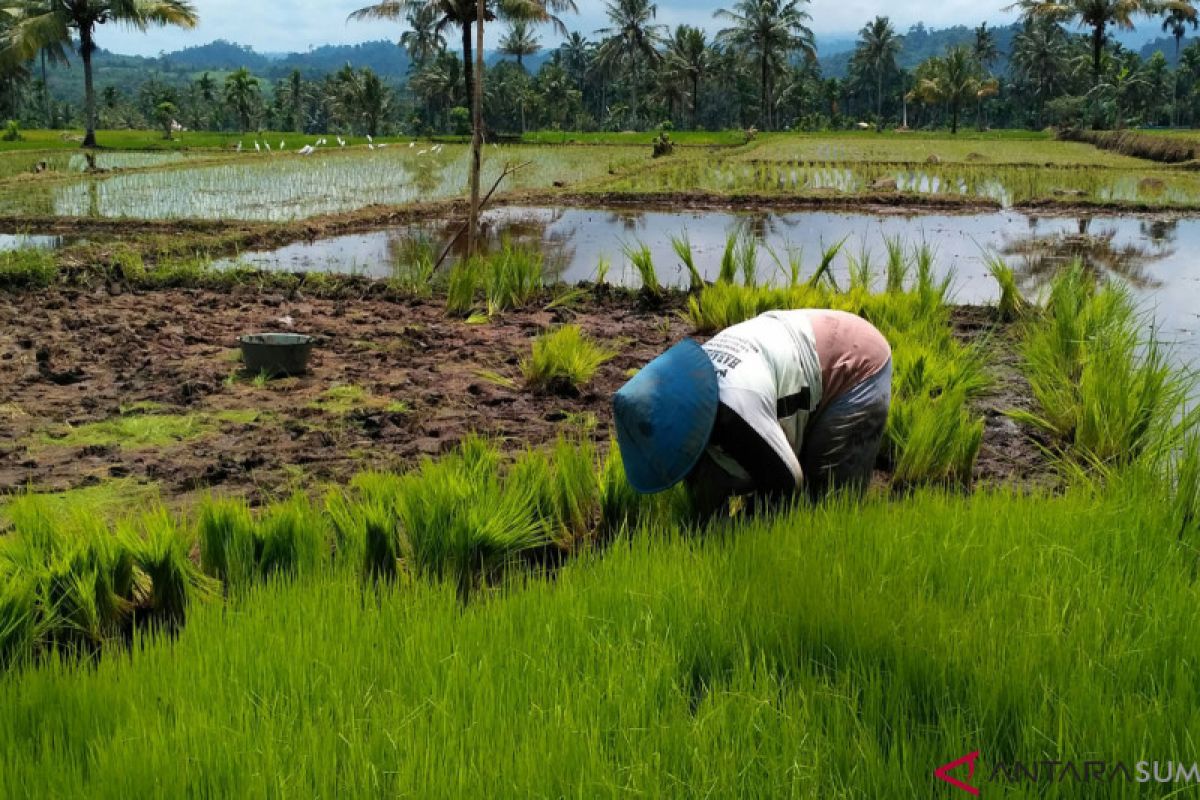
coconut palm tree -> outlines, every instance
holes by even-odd
[[[1043,110],[1046,102],[1058,94],[1068,78],[1069,42],[1066,34],[1056,22],[1047,18],[1026,20],[1014,38],[1011,59],[1012,72],[1019,85],[1030,92],[1036,101],[1036,126],[1041,127]]]
[[[92,58],[97,48],[95,37],[96,27],[110,22],[124,24],[143,31],[152,26],[171,25],[188,28],[194,27],[199,19],[190,0],[8,0],[0,7],[13,18],[4,39],[2,49],[5,57],[22,62],[32,59],[41,51],[46,50],[53,54],[62,54],[67,47],[77,46],[83,66],[85,91],[86,131],[82,147],[95,147],[97,112],[93,78]]]
[[[1170,33],[1175,43],[1175,62],[1174,83],[1172,91],[1172,125],[1177,125],[1177,112],[1175,107],[1178,102],[1178,79],[1181,43],[1189,25],[1194,31],[1200,24],[1195,7],[1188,2],[1181,2],[1166,10],[1161,27],[1164,32]]]
[[[719,9],[714,16],[729,22],[731,26],[719,32],[718,39],[740,48],[757,60],[760,89],[760,120],[763,127],[769,127],[771,122],[771,80],[773,72],[779,69],[792,54],[799,51],[809,58],[814,58],[816,52],[813,34],[806,24],[812,17],[800,8],[800,4],[809,0],[738,0],[731,10]]]
[[[1049,18],[1057,22],[1076,21],[1080,26],[1091,28],[1092,69],[1094,82],[1098,84],[1102,76],[1102,55],[1109,29],[1134,30],[1134,17],[1140,14],[1159,13],[1177,6],[1186,5],[1186,0],[1102,0],[1020,0],[1008,8],[1018,8],[1026,18],[1037,17]]]
[[[524,69],[523,61],[524,57],[535,55],[541,48],[540,42],[534,31],[526,21],[517,19],[509,23],[508,29],[500,42],[499,52],[505,55],[513,56],[516,60],[518,66]]]
[[[400,37],[400,45],[408,54],[412,62],[410,69],[418,72],[434,57],[445,49],[446,41],[439,23],[439,10],[434,4],[422,4],[410,10],[405,18],[409,28]]]
[[[687,80],[691,89],[691,126],[694,130],[697,126],[700,93],[700,82],[709,72],[712,60],[705,34],[702,30],[688,25],[681,25],[676,30],[667,55],[668,64],[672,73]]]
[[[854,58],[874,75],[876,82],[876,129],[881,132],[883,125],[882,109],[883,105],[883,82],[885,73],[896,68],[896,57],[901,47],[901,42],[887,17],[877,16],[874,20],[863,27],[859,33],[859,38]]]
[[[913,90],[914,97],[927,104],[940,103],[946,106],[950,119],[952,135],[957,133],[962,108],[967,104],[995,94],[999,88],[997,82],[993,79],[983,77],[971,52],[964,45],[949,49],[944,57],[931,58],[919,72],[924,75]]]
[[[635,118],[638,112],[638,87],[642,65],[657,65],[663,59],[658,49],[663,41],[663,26],[653,23],[657,13],[657,5],[647,0],[608,0],[607,13],[612,24],[608,27],[595,32],[604,38],[596,52],[596,64],[599,69],[611,72],[623,72],[627,74],[631,101],[630,108]]]
[[[224,93],[225,101],[238,119],[241,132],[245,133],[250,129],[253,112],[259,92],[259,80],[251,74],[247,68],[243,67],[229,74],[226,78],[224,85]]]
[[[985,21],[974,30],[974,38],[972,44],[972,54],[984,72],[988,72],[993,64],[998,60],[1000,53],[993,34]]]
[[[475,100],[473,91],[475,66],[474,59],[473,27],[477,20],[479,4],[477,0],[383,0],[350,13],[349,19],[355,21],[385,20],[398,21],[425,7],[434,9],[437,17],[435,29],[439,34],[449,27],[457,27],[461,33],[464,87],[469,111],[474,112]],[[565,27],[556,13],[577,12],[576,0],[484,0],[484,22],[490,22],[500,17],[510,20],[522,20],[537,24],[550,23],[560,33],[566,35]]]

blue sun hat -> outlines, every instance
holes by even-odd
[[[614,395],[613,402],[617,439],[629,483],[639,492],[647,494],[666,490],[685,478],[699,460],[709,441],[717,415],[719,395],[717,375],[707,354],[695,340],[685,339],[646,365]]]

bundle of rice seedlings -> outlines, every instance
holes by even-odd
[[[533,495],[537,517],[545,521],[548,536],[558,549],[565,552],[575,550],[593,534],[599,514],[600,488],[594,446],[586,438],[570,439],[560,436],[550,456],[539,450],[528,450],[514,463],[507,476],[508,483],[522,491],[528,490]]]
[[[784,245],[784,252],[783,257],[773,248],[768,245],[766,249],[776,266],[777,271],[786,279],[786,286],[791,289],[799,285],[802,269],[803,249],[789,243]]]
[[[906,253],[903,240],[898,236],[885,238],[885,245],[887,252],[887,260],[885,273],[886,277],[886,291],[890,293],[896,293],[904,291],[905,286],[910,270],[910,263]]]
[[[920,397],[908,399],[894,398],[887,431],[887,437],[894,465],[894,483],[901,487],[919,484],[938,483],[968,485],[982,440],[983,420],[967,410],[965,389],[958,387],[935,398]]]
[[[131,553],[134,564],[145,580],[138,580],[138,614],[153,623],[173,628],[185,623],[189,605],[195,600],[209,597],[218,590],[216,581],[203,575],[188,555],[188,542],[165,511],[158,510],[142,520],[140,532],[126,527],[120,535]]]
[[[521,362],[521,369],[527,384],[535,390],[559,394],[577,394],[580,387],[591,381],[600,367],[615,356],[616,352],[598,344],[582,331],[578,325],[568,323],[554,331],[537,337],[533,343],[531,357]]]
[[[0,571],[0,672],[26,661],[33,655],[38,639],[37,596],[33,577]]]
[[[735,282],[738,268],[737,251],[741,235],[741,228],[735,228],[727,233],[725,245],[721,259],[718,278],[718,283],[731,284]]]
[[[200,506],[197,522],[201,569],[206,574],[223,582],[227,592],[248,586],[256,574],[261,548],[252,514],[244,501],[231,499],[209,499]]]
[[[757,283],[757,259],[758,241],[748,230],[741,238],[741,242],[737,252],[737,259],[743,279],[743,285],[747,287],[755,287]]]
[[[330,550],[321,516],[304,494],[296,493],[287,502],[269,508],[259,522],[257,536],[261,543],[261,550],[257,566],[259,575],[266,577],[278,573],[292,576],[311,571],[324,561]]]
[[[705,282],[695,263],[693,250],[686,230],[679,236],[671,236],[671,246],[688,272],[690,283],[690,291],[694,293],[703,289]]]
[[[996,281],[1000,290],[1000,295],[997,305],[997,314],[1002,321],[1011,322],[1020,318],[1025,312],[1028,304],[1022,295],[1018,286],[1014,270],[999,256],[993,253],[985,255],[985,263],[990,274]]]
[[[531,248],[515,246],[506,240],[502,245],[500,252],[485,260],[483,284],[487,303],[487,312],[490,317],[502,311],[525,306],[541,292],[543,285],[544,263],[540,252]]]
[[[627,244],[624,247],[624,254],[633,266],[639,277],[643,295],[655,299],[662,298],[662,288],[658,280],[651,251],[648,245],[640,242],[636,246]]]
[[[474,310],[476,295],[480,284],[479,273],[481,269],[477,260],[463,260],[453,264],[448,277],[446,308],[448,315],[466,317]]]

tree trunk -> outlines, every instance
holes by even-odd
[[[85,25],[80,27],[80,52],[84,73],[86,130],[82,148],[96,148],[96,102],[93,77],[92,56],[95,48],[91,28]]]
[[[1173,74],[1173,89],[1172,108],[1171,123],[1172,127],[1176,127],[1178,123],[1178,79],[1180,68],[1180,60],[1181,33],[1175,34],[1175,68]]]
[[[463,21],[462,26],[462,47],[463,55],[465,96],[468,110],[471,114],[471,118],[474,119],[474,68],[472,34],[472,26],[470,21]]]
[[[1093,61],[1093,69],[1094,85],[1098,85],[1100,80],[1101,70],[1102,51],[1105,37],[1105,27],[1103,22],[1095,26],[1092,39]]]
[[[483,119],[482,106],[483,94],[485,5],[487,0],[478,0],[476,28],[477,36],[476,59],[471,90],[473,122],[473,135],[471,149],[470,204],[468,226],[468,257],[474,257],[478,252],[478,233],[480,209],[480,190],[481,158],[483,142]],[[468,35],[463,39],[469,47],[469,26]]]
[[[952,136],[956,134],[958,129],[959,115],[959,110],[958,103],[956,102],[951,104],[950,114],[951,112],[951,130]]]
[[[699,91],[699,73],[694,73],[692,77],[693,89],[692,117],[691,126],[692,130],[697,130]]]
[[[760,121],[764,131],[769,129],[768,116],[767,88],[768,70],[768,61],[765,51],[760,59]]]
[[[882,66],[877,71],[877,109],[876,126],[877,132],[881,132],[883,128],[882,113],[882,99],[883,73]]]

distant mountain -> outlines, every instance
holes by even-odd
[[[1157,51],[1161,51],[1167,59],[1168,65],[1176,66],[1176,44],[1173,37],[1158,37],[1142,45],[1139,51],[1141,58],[1148,59]],[[1189,44],[1195,41],[1195,37],[1184,36],[1180,44],[1180,52],[1187,48]]]
[[[922,23],[917,23],[901,36],[902,45],[896,61],[904,69],[911,69],[930,57],[942,55],[947,49],[959,45],[972,45],[975,34],[974,28],[962,25],[941,29],[926,28]],[[843,78],[849,74],[850,62],[853,55],[854,41],[846,50],[827,54],[819,51],[819,61],[824,75],[828,77]],[[1014,36],[1019,29],[1019,25],[1015,23],[1008,26],[990,28],[1001,56],[992,68],[999,73],[1005,71]]]

